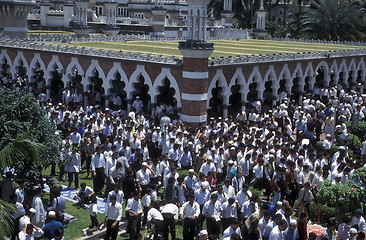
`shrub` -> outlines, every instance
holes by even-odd
[[[341,211],[336,214],[341,217],[347,214],[351,213],[356,209],[361,207],[361,202],[364,197],[365,191],[363,187],[360,183],[352,182],[354,181],[349,181],[345,184],[333,184],[328,180],[324,182],[324,185],[317,194],[316,196],[319,204],[328,206],[329,207],[333,207],[337,209],[341,209]]]
[[[316,204],[311,204],[309,210],[310,210],[309,215],[309,219],[313,222],[317,222],[322,223],[327,221],[328,219],[337,215],[337,212],[335,207],[330,207],[322,204],[318,204],[314,203]]]
[[[353,134],[349,134],[348,145],[349,149],[356,153],[360,153],[361,147],[362,149],[362,143],[357,135]]]
[[[352,128],[352,134],[356,135],[359,139],[363,140],[365,135],[366,135],[366,122],[362,122],[364,121],[358,123],[360,124],[356,127]],[[346,121],[346,126],[349,127],[351,127],[352,123],[353,122],[349,121],[347,123]]]

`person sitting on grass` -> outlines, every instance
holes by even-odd
[[[89,204],[94,196],[95,194],[94,190],[90,187],[86,186],[86,183],[81,183],[81,189],[78,191],[77,196],[74,196],[74,200],[75,199],[79,200],[79,203],[77,205],[78,208],[82,207],[82,208],[86,209],[86,208],[85,204]]]
[[[62,222],[56,221],[56,213],[55,211],[51,211],[49,212],[48,213],[48,217],[49,221],[42,229],[44,233],[43,236],[44,237],[48,239],[51,239],[55,237],[55,233],[57,229],[63,228]]]

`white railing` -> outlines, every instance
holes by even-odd
[[[181,59],[174,56],[169,56],[137,53],[113,50],[96,49],[92,48],[80,47],[69,45],[52,44],[49,42],[91,42],[122,41],[181,41],[186,39],[178,38],[156,38],[146,35],[118,35],[114,36],[94,35],[87,37],[76,38],[75,35],[62,35],[54,34],[52,35],[37,35],[27,39],[14,41],[10,39],[4,38],[0,39],[0,46],[15,48],[20,48],[56,52],[63,52],[72,54],[76,54],[96,56],[101,56],[111,58],[119,58],[131,60],[155,62],[170,64],[181,64]],[[252,55],[241,55],[208,59],[210,66],[219,65],[228,65],[252,63],[265,62],[272,62],[291,61],[315,59],[334,58],[341,57],[362,56],[366,56],[366,49],[353,49],[351,50],[339,50],[329,51],[307,52],[295,53]],[[362,45],[362,43],[357,43],[345,42],[349,45]],[[342,44],[342,42],[334,42],[334,44]],[[329,43],[329,42],[322,41],[322,43]],[[306,41],[311,42],[312,40]]]
[[[181,63],[180,59],[173,56],[169,56],[148,54],[144,54],[137,52],[130,52],[113,50],[109,50],[89,48],[83,47],[55,44],[51,44],[41,43],[33,41],[20,39],[16,41],[6,38],[2,38],[0,41],[0,46],[18,49],[28,49],[44,51],[53,52],[67,53],[80,55],[97,56],[111,58],[125,59],[127,60],[142,61],[155,62],[167,64],[173,64],[175,65]]]
[[[315,59],[332,58],[341,57],[362,56],[366,56],[366,49],[354,49],[350,50],[346,50],[324,51],[315,52],[291,53],[280,54],[250,55],[241,55],[225,57],[216,58],[212,58],[208,61],[211,66],[216,65],[228,65],[249,63],[264,62],[272,62],[289,61],[304,60]]]
[[[283,38],[266,38],[266,40],[279,41],[299,42],[310,43],[329,44],[345,45],[360,46],[366,46],[366,42],[362,42],[358,41],[359,42],[345,41],[330,41],[324,40],[306,39],[301,39]]]

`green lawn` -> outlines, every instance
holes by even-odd
[[[68,224],[67,228],[65,228],[65,239],[71,240],[78,239],[83,235],[82,229],[87,228],[91,223],[88,209],[81,209],[83,208],[78,209],[73,202],[66,200],[66,208],[65,212],[77,218],[77,220],[72,222]],[[88,186],[93,187],[93,182],[91,178],[86,178],[86,172],[82,172],[79,176],[79,184],[85,182]],[[177,238],[183,238],[183,227],[177,224],[176,229]],[[102,222],[106,214],[98,214],[98,218],[99,222]],[[50,168],[43,170],[43,174],[47,177],[50,173]],[[188,174],[188,170],[179,171],[180,175],[184,176]],[[44,194],[43,199],[49,203],[49,194]],[[145,238],[147,235],[147,230],[142,230],[141,233]],[[124,238],[119,235],[118,240],[126,240],[129,238]],[[162,192],[161,188],[158,194],[158,199],[160,199]],[[67,186],[69,182],[65,181],[61,183]],[[123,211],[123,217],[125,220],[125,211]],[[57,175],[59,172],[57,167],[57,169]],[[72,183],[72,187],[74,186]]]
[[[365,46],[354,46],[330,44],[307,43],[297,42],[274,41],[264,40],[219,40],[217,41],[211,41],[215,43],[215,50],[211,56],[214,57],[243,55],[262,54],[269,54],[313,52],[321,51],[344,50],[357,49],[366,48]],[[178,42],[174,41],[168,42],[140,41],[128,41],[126,42],[73,42],[67,45],[73,45],[83,47],[87,47],[99,49],[116,50],[145,53],[182,57],[178,48]]]

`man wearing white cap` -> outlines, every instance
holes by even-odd
[[[295,240],[299,239],[299,236],[297,226],[297,221],[293,219],[291,221],[290,219],[289,227],[285,230],[284,235],[285,233],[286,240]]]
[[[56,214],[54,211],[50,211],[48,214],[48,217],[49,221],[42,229],[44,233],[44,237],[48,238],[46,239],[50,239],[54,238],[55,234],[55,233],[58,229],[62,228],[62,223],[58,221],[54,220],[56,219]]]
[[[195,190],[194,195],[194,199],[200,206],[201,213],[202,213],[203,207],[203,206],[206,202],[210,200],[211,195],[209,190],[206,188],[209,186],[208,182],[204,182],[201,184],[201,188]],[[200,214],[197,220],[197,229],[200,230],[202,229],[202,226],[204,219],[202,216],[202,214]]]
[[[207,230],[201,230],[198,234],[198,239],[196,240],[207,240],[208,238],[208,234]]]
[[[136,114],[140,113],[141,111],[142,113],[143,103],[142,101],[141,101],[139,96],[137,96],[135,101],[133,102],[132,106],[135,110]]]
[[[136,178],[137,184],[139,189],[143,196],[146,192],[146,188],[150,188],[150,177],[155,174],[154,172],[146,162],[143,162],[141,166],[142,166],[140,170],[136,172]]]
[[[35,216],[36,212],[37,211],[33,208],[30,208],[27,213],[26,215],[22,216],[19,220],[19,232],[24,230],[24,227],[29,224],[31,223],[31,219]]]

